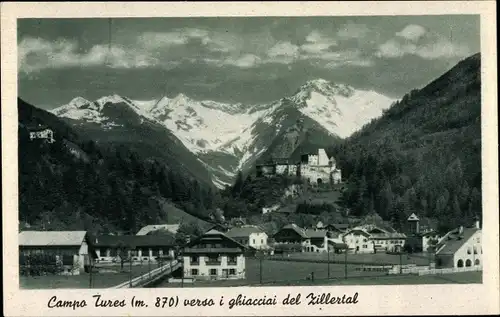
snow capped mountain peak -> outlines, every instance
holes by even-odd
[[[116,94],[112,94],[114,95],[104,96],[96,100],[96,103],[100,105],[101,107],[108,103],[112,103],[114,104],[119,103],[123,103],[130,104],[130,102],[129,102],[120,96]]]
[[[72,106],[76,108],[78,108],[84,105],[91,103],[90,101],[82,97],[74,97],[68,104],[68,106]]]
[[[355,90],[354,88],[348,85],[344,84],[339,84],[333,83],[324,79],[317,79],[308,81],[303,85],[299,89],[297,93],[292,97],[297,101],[304,101],[314,92],[321,94],[330,99],[334,98],[334,96],[339,95],[346,97],[352,96]]]

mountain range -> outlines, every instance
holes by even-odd
[[[115,95],[105,96],[93,101],[80,97],[75,98],[65,105],[54,108],[51,112],[91,138],[99,142],[125,143],[149,157],[177,160],[202,180],[211,182],[219,188],[232,183],[238,171],[247,172],[258,159],[267,159],[271,157],[289,157],[298,149],[310,144],[327,147],[349,136],[371,120],[380,116],[395,100],[373,91],[358,90],[343,84],[337,84],[321,79],[305,82],[292,96],[265,104],[249,105],[194,100],[183,94],[170,98],[166,96],[149,100],[132,100],[124,96]]]

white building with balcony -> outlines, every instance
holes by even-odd
[[[235,279],[244,279],[246,275],[245,269],[246,259],[244,254],[246,249],[244,245],[220,232],[212,229],[200,237],[190,242],[182,251],[183,263],[183,277],[190,278],[208,280]]]

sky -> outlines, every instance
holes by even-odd
[[[450,15],[444,16],[251,17],[186,18],[40,19],[18,19],[18,67],[19,97],[37,106],[48,109],[63,105],[78,96],[93,100],[105,95],[118,94],[136,100],[150,100],[164,96],[173,97],[182,92],[193,99],[248,104],[261,104],[292,95],[306,81],[319,78],[350,85],[357,89],[373,90],[393,98],[400,98],[412,89],[421,88],[465,58],[480,51],[479,15]]]

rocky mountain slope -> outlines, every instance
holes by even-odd
[[[232,182],[238,170],[247,171],[258,158],[271,157],[289,157],[303,142],[326,146],[350,135],[372,119],[381,115],[383,110],[389,107],[394,100],[375,92],[357,90],[347,85],[335,84],[322,79],[310,81],[301,86],[294,95],[267,104],[257,105],[230,104],[211,101],[198,101],[181,94],[173,98],[164,97],[157,99],[143,101],[133,100],[117,95],[103,97],[95,101],[89,101],[79,97],[74,99],[68,104],[51,111],[76,126],[85,127],[93,126],[109,134],[116,132],[123,137],[127,135],[123,128],[129,124],[138,128],[143,125],[162,127],[174,136],[205,165],[213,183],[219,187]]]

